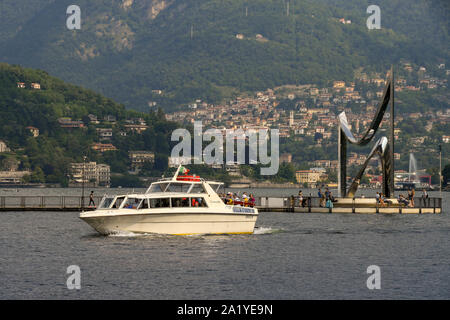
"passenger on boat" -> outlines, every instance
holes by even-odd
[[[233,203],[233,196],[231,192],[228,192],[226,197],[225,199],[225,203],[229,205],[232,205]]]
[[[254,194],[250,194],[250,201],[249,199],[250,203],[250,206],[253,207],[254,207],[255,203],[255,199],[253,195]]]

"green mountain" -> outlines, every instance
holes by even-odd
[[[165,121],[162,111],[146,113],[128,110],[123,106],[90,90],[66,83],[56,78],[49,76],[46,72],[0,63],[0,138],[13,152],[0,153],[0,171],[9,165],[16,166],[21,170],[33,171],[30,181],[67,184],[69,162],[82,162],[83,156],[87,156],[89,161],[110,164],[112,172],[126,174],[129,167],[128,150],[146,150],[155,152],[156,156],[154,169],[156,175],[167,168],[167,156],[170,152],[170,135],[177,126],[173,123]],[[97,128],[111,128],[113,132],[112,140],[106,143],[111,143],[119,150],[100,153],[92,149],[92,144],[101,142]],[[149,128],[140,134],[127,131],[125,125],[137,118],[141,118]],[[71,119],[76,125],[72,128],[62,125],[61,121]],[[35,137],[31,134],[29,127],[39,128],[39,136]],[[33,83],[40,85],[40,89],[31,88]],[[108,115],[116,121],[104,121]],[[125,137],[118,133],[127,132]]]
[[[157,102],[158,106],[169,108],[198,99],[216,102],[242,91],[263,89],[289,83],[313,83],[324,84],[332,80],[351,80],[356,69],[363,66],[367,69],[385,72],[391,64],[396,64],[403,59],[431,70],[439,63],[449,63],[449,43],[448,28],[450,8],[449,2],[438,0],[381,0],[377,2],[381,10],[381,30],[367,30],[366,21],[370,15],[366,11],[373,1],[363,0],[210,0],[206,1],[192,0],[80,0],[76,3],[81,9],[81,30],[68,30],[66,26],[66,9],[74,1],[64,0],[40,0],[25,4],[12,0],[3,0],[0,5],[0,61],[43,69],[60,78],[95,90],[124,104],[130,108],[147,110],[150,102]],[[340,18],[351,20],[351,25],[339,22]]]

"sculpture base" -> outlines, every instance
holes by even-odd
[[[334,207],[339,208],[377,208],[375,207],[384,208],[382,207],[390,208],[407,207],[403,204],[400,204],[397,199],[393,198],[387,199],[384,200],[384,205],[377,203],[377,198],[338,198],[336,202],[334,203]]]

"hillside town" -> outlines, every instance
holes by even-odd
[[[337,115],[341,112],[345,111],[351,129],[357,134],[364,132],[372,120],[371,115],[375,113],[385,85],[385,77],[379,74],[369,75],[362,72],[355,77],[355,82],[333,81],[331,87],[320,87],[316,85],[287,85],[261,91],[253,95],[240,96],[224,104],[215,105],[198,100],[188,105],[182,110],[168,114],[167,119],[186,125],[200,120],[206,128],[217,128],[225,134],[230,129],[254,130],[275,128],[279,130],[280,138],[291,139],[300,143],[308,137],[312,138],[315,145],[327,147],[337,142]],[[449,126],[450,118],[450,107],[445,110],[428,110],[423,112],[399,113],[395,114],[395,138],[397,143],[409,144],[411,153],[430,146],[426,136],[408,136],[407,142],[401,128],[402,123],[407,120],[426,119],[425,131],[430,132],[436,124]],[[447,87],[447,80],[432,76],[421,66],[414,69],[410,63],[403,63],[402,75],[395,78],[396,92],[419,91],[427,91]],[[335,186],[335,179],[330,180],[327,172],[336,171],[338,160],[316,159],[309,162],[310,170],[296,170],[296,183],[314,187],[324,183]],[[369,186],[379,187],[382,180],[378,170],[379,164],[375,159],[369,164],[367,177]],[[348,166],[364,164],[367,155],[363,153],[350,152],[348,159]],[[431,185],[430,175],[423,170],[419,176],[425,184]],[[396,170],[396,177],[399,180],[409,179],[406,170]],[[292,163],[292,153],[283,153],[279,162]],[[441,135],[438,142],[446,144],[450,141],[450,135]],[[403,155],[407,158],[408,154],[395,153],[394,158],[399,161]],[[440,64],[437,69],[445,69],[445,64]],[[382,124],[385,128],[389,126],[385,119]],[[450,70],[446,69],[444,75],[449,76]]]
[[[286,85],[250,94],[241,95],[223,104],[212,104],[198,100],[194,101],[178,111],[165,115],[167,120],[177,122],[183,127],[200,120],[205,128],[215,128],[221,130],[225,137],[228,130],[257,130],[278,129],[281,142],[289,140],[301,145],[308,141],[315,146],[326,148],[335,146],[337,139],[337,114],[345,111],[351,130],[358,134],[363,133],[371,121],[371,114],[375,113],[385,85],[385,76],[378,74],[369,74],[360,72],[355,75],[355,82],[333,81],[329,87],[321,87],[313,84],[299,85]],[[119,150],[113,143],[113,136],[117,135],[126,139],[129,134],[141,135],[149,128],[145,120],[139,117],[118,120],[114,115],[99,116],[87,113],[82,119],[74,119],[70,117],[59,117],[56,124],[63,130],[72,130],[94,128],[97,135],[96,140],[90,146],[91,150],[100,154]],[[336,186],[336,173],[338,162],[335,158],[296,159],[290,151],[280,153],[280,163],[297,163],[297,169],[292,180],[302,186],[315,187],[325,184],[331,187]],[[408,153],[427,148],[430,142],[426,135],[406,135],[402,130],[402,122],[426,119],[425,131],[429,132],[437,125],[449,126],[450,118],[450,109],[436,109],[395,114],[395,135],[396,143],[403,143],[409,147]],[[395,80],[396,92],[416,91],[427,92],[447,87],[447,79],[431,76],[424,67],[414,67],[409,63],[403,63],[401,73]],[[106,164],[89,161],[82,163],[78,162],[68,164],[67,173],[70,177],[69,186],[84,184],[92,186],[110,186],[112,169]],[[128,174],[139,175],[143,166],[155,164],[155,152],[146,150],[129,150],[128,155]],[[12,158],[4,162],[0,171],[0,184],[19,184],[31,173],[26,170],[18,170],[19,165]],[[379,187],[382,181],[378,161],[375,159],[370,162],[364,182],[368,186]],[[237,181],[251,182],[244,175],[238,163],[227,163],[223,166],[211,165],[209,167],[225,169],[228,175]],[[351,151],[348,157],[348,166],[360,166],[366,159],[366,152],[359,153]],[[169,168],[188,163],[190,159],[179,157],[168,157],[167,164]],[[28,88],[24,82],[17,82],[17,88],[25,90],[42,90],[40,83],[31,83]],[[419,173],[422,182],[431,186],[431,175],[423,170]],[[29,126],[25,128],[33,138],[39,137],[41,131],[37,127]],[[407,170],[396,170],[396,178],[400,181],[409,178]],[[11,151],[6,142],[0,140],[0,153],[7,153]],[[441,135],[438,142],[444,144],[450,143],[450,135]],[[442,63],[438,67],[447,77],[450,72]],[[398,160],[409,155],[396,152],[393,157]],[[160,95],[165,93],[161,90],[152,90]],[[388,127],[385,119],[382,126]]]

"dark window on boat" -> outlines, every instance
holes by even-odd
[[[148,209],[149,207],[149,201],[148,199],[144,199],[141,204],[139,208],[140,209]]]
[[[189,198],[171,198],[172,203],[172,207],[189,207]]]
[[[127,199],[123,207],[123,208],[130,209],[136,209],[138,208],[141,201],[141,199],[137,198],[129,197],[131,198],[127,198]]]
[[[120,208],[121,205],[125,198],[126,197],[118,197],[112,207],[112,208],[116,209]]]
[[[207,205],[205,199],[202,197],[192,197],[194,198],[190,198],[192,208],[193,207],[207,207]]]
[[[150,207],[153,208],[165,208],[170,207],[170,203],[169,198],[158,198],[154,199],[150,199]]]

